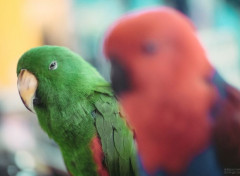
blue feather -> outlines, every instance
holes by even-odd
[[[202,153],[196,157],[194,158],[185,174],[182,175],[184,176],[219,176],[223,175],[223,171],[220,166],[218,162],[215,150],[216,149],[212,146],[211,146],[208,148]]]
[[[223,175],[223,171],[219,165],[215,151],[215,147],[211,146],[194,158],[187,169],[185,173],[177,175],[180,176],[221,176]],[[160,169],[159,171],[153,174],[149,174],[144,170],[140,156],[138,159],[140,168],[140,175],[143,176],[166,176],[170,175],[168,174],[163,170]]]
[[[219,98],[220,98],[219,100],[225,99],[227,95],[226,88],[226,86],[227,84],[219,74],[216,70],[214,74],[214,75],[211,81],[211,82],[216,88],[218,92]],[[221,108],[221,101],[217,101],[211,109],[210,111],[210,115],[211,119],[215,119],[215,117],[216,117],[218,113]]]

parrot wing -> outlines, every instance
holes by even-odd
[[[100,138],[105,158],[105,163],[108,169],[110,175],[118,176],[116,175],[132,176],[137,175],[137,168],[136,164],[137,162],[136,151],[132,131],[128,127],[124,119],[121,117],[117,100],[115,98],[109,85],[104,85],[96,88],[95,93],[97,96],[97,101],[95,101],[95,123],[99,138]]]
[[[218,110],[216,114],[216,118],[214,132],[214,136],[217,152],[221,165],[225,168],[240,168],[240,93],[239,91],[222,80],[223,81],[218,81],[217,87],[221,97],[220,103],[218,105]]]
[[[105,94],[111,97],[115,96],[114,95],[112,90],[109,84],[107,83],[101,83],[103,84],[99,84],[96,88],[95,86],[94,92],[102,94]]]

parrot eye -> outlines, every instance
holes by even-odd
[[[57,61],[52,61],[50,65],[49,66],[49,70],[53,70],[57,69]]]
[[[155,43],[153,42],[147,42],[143,44],[142,47],[142,51],[147,54],[153,54],[157,51],[157,47]]]

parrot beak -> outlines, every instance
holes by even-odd
[[[22,69],[20,73],[19,74],[17,84],[19,93],[22,100],[26,108],[30,111],[34,113],[35,113],[33,106],[33,101],[35,97],[35,93],[38,86],[38,82],[36,78],[32,73],[25,69]]]
[[[126,70],[123,65],[119,63],[116,59],[112,59],[111,62],[111,75],[112,87],[114,91],[117,96],[120,96],[127,91],[130,90],[130,84],[129,77]]]

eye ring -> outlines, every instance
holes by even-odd
[[[53,70],[57,69],[57,61],[52,61],[49,66],[49,70]]]

